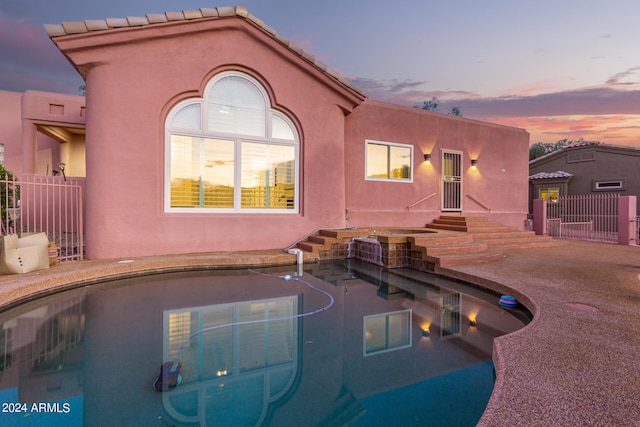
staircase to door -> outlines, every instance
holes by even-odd
[[[523,231],[496,221],[490,221],[485,216],[471,216],[443,215],[422,229],[406,230],[405,233],[389,237],[381,235],[376,237],[382,242],[400,239],[406,242],[403,260],[390,261],[390,250],[384,250],[385,261],[383,265],[390,267],[409,266],[423,270],[436,271],[440,268],[464,264],[472,264],[496,261],[502,258],[505,249],[513,249],[534,248],[567,245],[567,241],[557,240],[547,236],[539,236],[530,231]],[[354,239],[369,235],[370,229],[349,229],[337,230],[321,230],[307,239],[298,243],[297,247],[307,253],[306,259],[340,259],[349,257],[348,244]]]

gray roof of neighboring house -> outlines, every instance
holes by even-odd
[[[311,55],[286,38],[282,36],[258,18],[250,14],[244,6],[239,5],[232,7],[202,8],[198,10],[185,10],[181,12],[166,12],[162,14],[148,14],[142,17],[112,18],[101,20],[87,20],[80,22],[64,22],[60,24],[45,24],[44,28],[50,38],[101,31],[105,31],[118,28],[137,27],[180,21],[189,21],[199,19],[238,17],[244,18],[261,28],[269,35],[294,52],[303,59],[365,98],[367,95],[363,90],[357,87]]]
[[[575,143],[565,146],[553,151],[547,153],[541,156],[534,159],[530,160],[530,163],[540,161],[538,160],[544,159],[550,156],[555,155],[562,151],[571,149],[576,148],[599,145],[601,142],[585,141],[580,141]]]
[[[566,146],[554,151],[552,151],[529,161],[530,166],[544,160],[559,155],[569,150],[587,147],[599,147],[598,150],[608,150],[623,151],[629,154],[638,155],[640,152],[640,147],[611,144],[606,144],[601,142],[591,141],[580,141]]]
[[[558,171],[554,172],[540,172],[536,174],[529,176],[530,181],[531,180],[542,179],[552,179],[565,178],[569,178],[573,177],[573,174],[563,171]]]

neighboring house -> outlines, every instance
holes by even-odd
[[[51,175],[59,163],[65,163],[68,176],[85,177],[85,97],[35,91],[27,91],[23,93],[0,91],[0,144],[4,145],[4,162],[6,169],[15,174]]]
[[[529,162],[530,200],[530,212],[533,199],[544,199],[554,203],[561,196],[613,193],[618,193],[624,196],[640,196],[640,149],[635,147],[611,145],[592,142],[585,142],[571,145],[537,158]]]
[[[85,221],[87,258],[102,258],[287,247],[319,228],[366,227],[422,227],[444,213],[484,215],[522,229],[527,212],[527,163],[529,136],[524,130],[370,100],[365,94],[242,8],[237,6],[136,17],[46,25],[50,38],[86,81],[86,116],[82,97],[59,97],[65,102],[45,101],[49,114],[80,110],[81,116],[52,124],[73,134],[86,117],[86,165],[77,165],[80,176],[86,172]],[[32,133],[43,134],[42,123],[26,118],[33,126],[23,126],[22,173],[43,173],[41,153]],[[78,158],[68,155],[68,164],[79,162]],[[85,147],[77,140],[74,153]]]

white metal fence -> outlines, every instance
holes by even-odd
[[[83,203],[84,183],[84,178],[70,178],[64,179],[60,177],[27,175],[18,178],[11,179],[6,176],[0,176],[0,203],[2,207],[1,219],[2,223],[2,234],[45,232],[50,241],[54,242],[58,249],[58,261],[84,260],[84,207]]]
[[[558,198],[557,202],[547,204],[547,235],[559,238],[585,240],[612,243],[618,243],[618,194],[588,194],[590,195],[567,196]]]

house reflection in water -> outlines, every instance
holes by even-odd
[[[299,314],[313,311],[327,304],[327,296],[297,282],[239,272],[178,273],[120,281],[85,289],[86,295],[50,298],[40,306],[29,306],[0,316],[2,352],[1,394],[17,388],[19,400],[44,402],[75,398],[71,411],[82,416],[84,425],[151,425],[167,423],[211,425],[344,425],[367,415],[363,400],[490,361],[493,337],[521,328],[527,321],[487,301],[494,298],[472,290],[471,295],[440,279],[422,285],[413,279],[414,271],[402,275],[370,264],[345,262],[308,264],[303,279],[335,297],[333,308],[310,317],[296,318]],[[152,385],[162,363],[180,355],[182,383],[167,393],[157,393]],[[470,383],[460,391],[461,412],[473,397],[468,394]],[[260,322],[216,328],[211,327],[255,320]]]
[[[82,420],[82,387],[84,378],[85,298],[81,293],[77,292],[61,297],[50,298],[48,304],[44,305],[29,303],[21,308],[0,315],[2,326],[0,330],[0,400],[3,404],[28,403],[18,412],[4,410],[2,415],[3,425],[13,425],[12,420],[18,420],[26,415],[36,416],[41,414],[33,414],[32,403],[53,402],[46,410],[53,412],[57,412],[66,417],[67,425],[75,425]],[[73,409],[77,413],[69,415]]]

